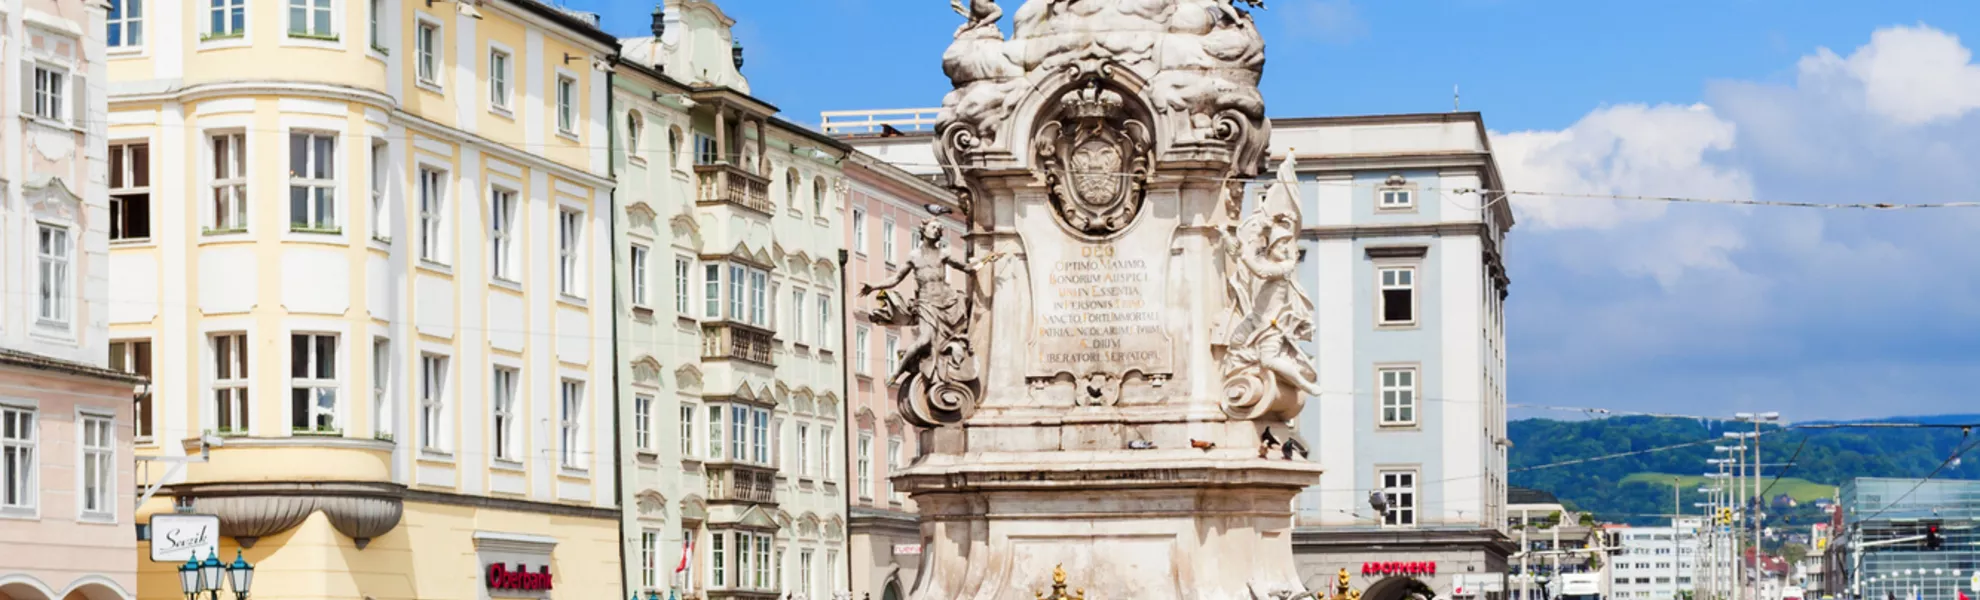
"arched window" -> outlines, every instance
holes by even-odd
[[[628,111],[627,122],[627,150],[629,156],[638,157],[642,156],[641,147],[641,136],[643,128],[643,118],[637,110]]]
[[[825,212],[826,200],[826,181],[821,177],[816,177],[813,182],[814,214],[822,216]]]
[[[667,159],[671,167],[677,170],[681,168],[681,147],[683,143],[683,135],[681,129],[677,126],[669,127],[668,136],[668,155]]]
[[[801,181],[798,172],[795,168],[789,168],[787,172],[786,182],[787,202],[788,207],[792,209],[796,209],[800,206],[797,204],[799,189],[801,185]]]

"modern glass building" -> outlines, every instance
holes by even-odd
[[[1970,598],[1980,596],[1975,589],[1980,582],[1980,507],[1980,481],[1859,478],[1844,485],[1840,491],[1845,529],[1829,548],[1830,561],[1845,578],[1841,590],[1851,597],[1875,600],[1955,600],[1962,591]]]

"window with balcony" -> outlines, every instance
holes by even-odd
[[[556,83],[557,123],[559,133],[570,135],[576,135],[577,107],[577,94],[575,77],[559,76]]]
[[[421,354],[420,410],[420,446],[423,451],[443,453],[448,450],[448,437],[446,429],[445,397],[448,363],[447,357],[433,354]]]
[[[558,247],[559,269],[559,292],[564,295],[574,297],[583,297],[581,264],[583,225],[583,213],[571,210],[559,210],[559,228]]]
[[[37,502],[38,430],[35,411],[32,407],[0,405],[0,514],[32,515],[36,512]]]
[[[291,335],[291,430],[296,433],[334,434],[339,432],[338,423],[339,408],[337,360],[338,338],[333,334],[298,333]]]
[[[446,264],[444,220],[446,186],[444,172],[422,167],[419,171],[418,183],[419,205],[419,258],[424,261],[437,264]]]
[[[116,501],[113,493],[117,489],[114,423],[111,416],[83,414],[80,419],[81,476],[80,505],[80,515],[83,520],[103,522],[116,520]]]
[[[515,238],[516,193],[509,190],[497,188],[491,191],[489,215],[490,274],[494,279],[507,282],[516,282],[515,268],[516,256]]]
[[[289,22],[288,33],[290,37],[295,37],[336,40],[337,36],[334,26],[332,0],[287,0]]]
[[[110,240],[116,241],[144,240],[151,236],[151,208],[149,182],[149,155],[147,142],[112,144],[109,148],[110,208]]]
[[[113,370],[136,375],[149,380],[152,375],[152,343],[148,340],[120,340],[111,342],[110,347],[109,366]],[[147,391],[136,398],[134,408],[134,426],[133,436],[138,443],[149,443],[153,436],[152,414],[153,410],[153,395]]]
[[[339,233],[336,204],[336,134],[327,132],[292,132],[289,139],[290,165],[290,218],[292,231]]]
[[[632,304],[636,307],[649,307],[648,286],[649,276],[647,264],[648,254],[647,248],[636,244],[631,246],[629,257],[629,276],[631,280],[631,288]]]
[[[208,228],[210,232],[218,233],[246,231],[248,226],[248,208],[245,133],[225,133],[212,136],[209,141],[213,171],[211,183],[213,201]]]
[[[214,367],[211,393],[213,398],[214,430],[219,435],[240,435],[249,433],[250,419],[248,352],[245,333],[224,333],[213,335],[210,340]]]
[[[69,228],[63,226],[45,223],[39,223],[36,249],[38,285],[37,292],[37,318],[40,323],[67,327],[70,320],[74,291],[71,279],[73,254]]]
[[[520,457],[517,446],[517,426],[518,416],[516,412],[519,375],[518,369],[497,366],[493,371],[490,391],[493,441],[492,449],[497,460],[517,462]]]
[[[246,11],[247,0],[207,0],[207,28],[205,39],[245,37],[247,28]]]
[[[108,48],[117,49],[130,49],[141,48],[143,44],[144,4],[145,0],[109,0],[106,17],[107,35],[106,40]]]
[[[584,382],[566,379],[561,382],[559,421],[560,441],[559,448],[560,464],[567,469],[580,470],[584,468],[584,441],[582,437],[582,425],[584,409]]]
[[[696,165],[714,165],[725,161],[716,139],[712,136],[696,132],[693,136]]]

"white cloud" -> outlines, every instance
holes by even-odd
[[[1822,87],[1832,83],[1842,83],[1844,88],[1854,88],[1868,110],[1899,125],[1916,126],[1957,118],[1980,106],[1980,66],[1971,64],[1972,52],[1962,45],[1958,37],[1921,24],[1917,27],[1891,27],[1874,32],[1870,42],[1845,58],[1825,48],[1799,61],[1799,73],[1802,87]]]
[[[1356,41],[1367,35],[1369,26],[1362,18],[1358,9],[1351,0],[1310,0],[1293,5],[1292,11],[1295,16],[1290,22],[1293,26],[1293,31],[1329,43],[1343,44]]]
[[[1751,197],[1753,187],[1746,173],[1709,163],[1708,154],[1733,148],[1736,125],[1720,118],[1705,105],[1649,107],[1633,104],[1598,109],[1565,130],[1496,134],[1493,143],[1503,175],[1510,189],[1572,194],[1639,195],[1738,198]],[[1546,228],[1611,228],[1626,222],[1654,219],[1663,214],[1666,205],[1659,202],[1594,199],[1570,196],[1516,195],[1513,204],[1523,222]]]

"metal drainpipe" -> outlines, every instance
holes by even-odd
[[[618,506],[619,549],[622,590],[636,599],[637,593],[633,589],[628,560],[629,552],[627,548],[623,461],[621,444],[623,436],[621,417],[620,378],[621,363],[619,326],[621,310],[620,285],[617,275],[620,262],[617,211],[618,180],[613,156],[616,146],[618,128],[615,124],[614,93],[616,69],[607,72],[606,121],[608,125],[607,174],[614,184],[612,191],[608,194],[608,236],[611,245],[612,317],[611,334],[612,352],[613,471],[615,502]],[[619,57],[615,54],[605,59],[615,67]]]
[[[850,341],[848,331],[852,325],[849,298],[849,285],[852,279],[847,271],[849,259],[849,250],[843,247],[838,250],[838,266],[841,277],[839,289],[841,316],[839,331],[841,339],[839,356],[843,367],[840,371],[842,392],[841,413],[841,427],[844,462],[849,465],[854,461],[854,442],[857,424],[850,420],[852,400],[849,371],[854,350],[849,347]],[[851,551],[852,527],[851,502],[852,494],[851,485],[857,485],[857,479],[849,478],[845,485],[841,485],[845,518],[847,526],[843,540],[848,594],[851,595],[854,566],[854,559]],[[842,198],[849,206],[850,198]]]

